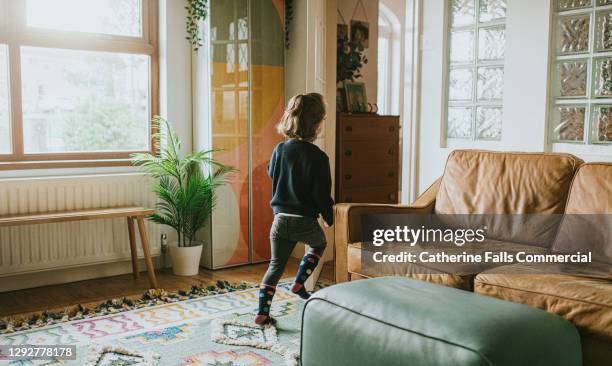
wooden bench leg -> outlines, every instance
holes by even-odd
[[[137,248],[135,236],[135,230],[134,226],[133,217],[127,217],[128,230],[131,254],[133,273],[134,278],[137,279],[139,278],[138,258],[137,255]]]
[[[144,254],[147,271],[148,276],[151,288],[157,288],[157,282],[150,252],[149,247],[148,237],[146,233],[144,222],[144,218],[142,216],[138,216],[137,219],[138,226],[141,239],[142,246]]]

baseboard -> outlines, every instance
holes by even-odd
[[[2,277],[2,281],[0,281],[0,292],[5,292],[37,287],[51,285],[55,285],[97,278],[102,278],[132,273],[132,269],[131,260],[108,263],[61,269],[22,274]],[[163,257],[159,256],[153,256],[153,262],[156,269],[165,267]],[[139,268],[141,271],[146,269],[144,259],[139,259]]]

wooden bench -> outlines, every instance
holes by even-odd
[[[131,206],[127,207],[100,208],[94,209],[50,212],[31,214],[0,216],[0,227],[11,226],[43,224],[76,221],[119,218],[123,217],[127,218],[127,225],[131,252],[132,266],[134,278],[139,278],[136,238],[135,237],[134,219],[137,223],[143,250],[149,281],[151,288],[157,288],[157,283],[150,251],[148,238],[144,224],[144,218],[148,215],[153,214],[156,210],[140,207]]]

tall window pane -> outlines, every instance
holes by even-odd
[[[142,33],[142,0],[27,0],[26,7],[27,26],[64,31],[98,33],[125,36],[140,37]]]
[[[145,150],[149,148],[149,81],[150,69],[148,56],[141,55],[66,50],[43,48],[21,47],[24,148],[26,153],[117,151]]]
[[[6,45],[0,44],[0,154],[7,154],[11,152],[10,121],[9,94],[8,69],[8,49]]]
[[[504,75],[505,32],[506,0],[450,0],[449,36],[449,66],[447,84],[446,137],[452,139],[483,140],[500,140],[502,135],[502,127],[503,111],[502,107]]]
[[[552,96],[550,134],[552,142],[566,142],[588,144],[612,144],[612,9],[609,1],[563,0],[556,0],[556,14],[555,18],[553,74],[551,89]]]

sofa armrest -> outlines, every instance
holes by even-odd
[[[434,213],[435,199],[441,179],[438,179],[420,196],[410,205],[371,204],[363,203],[352,204],[348,203],[340,203],[335,206],[334,233],[335,259],[335,282],[338,283],[348,281],[348,244],[361,241],[361,216],[368,214],[427,214]]]

